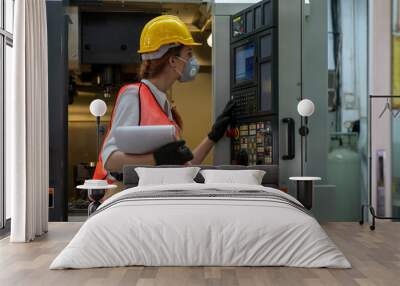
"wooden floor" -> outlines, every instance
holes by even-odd
[[[327,269],[311,269],[280,267],[134,267],[79,270],[48,270],[49,264],[73,236],[80,227],[82,223],[50,223],[48,234],[41,238],[29,244],[10,244],[7,237],[0,241],[0,286],[35,285],[69,286],[80,285],[132,285],[143,286],[164,285],[168,286],[191,285],[223,285],[230,286],[241,285],[246,286],[277,285],[382,285],[386,286],[395,285],[400,285],[400,223],[379,222],[375,232],[370,231],[367,225],[360,226],[356,223],[330,223],[322,226],[328,233],[352,264],[353,268],[349,270]]]

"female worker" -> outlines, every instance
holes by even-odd
[[[170,105],[165,93],[171,88],[175,81],[186,82],[194,79],[199,69],[199,65],[193,55],[192,47],[201,44],[195,43],[187,27],[177,16],[163,15],[153,19],[145,25],[141,35],[139,52],[142,58],[142,63],[140,69],[140,76],[142,80],[138,83],[126,85],[120,89],[112,115],[110,127],[103,144],[93,179],[113,179],[109,173],[120,173],[125,164],[150,165],[172,165],[177,164],[182,165],[187,163],[200,164],[217,141],[222,138],[230,122],[233,103],[228,103],[223,112],[217,118],[210,132],[197,147],[193,152],[186,146],[184,141],[180,139],[180,131],[182,127],[182,120],[175,108]],[[120,126],[132,126],[135,125],[175,125],[177,141],[167,144],[148,154],[129,154],[121,152],[116,145],[114,133],[116,128]]]

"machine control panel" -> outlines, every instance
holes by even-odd
[[[235,102],[235,104],[234,115],[237,117],[244,116],[249,114],[253,114],[257,112],[258,112],[258,100],[256,92],[256,88],[251,88],[244,91],[241,90],[237,92],[234,92],[232,98]]]
[[[272,121],[256,121],[258,122],[245,123],[241,123],[236,126],[232,143],[232,163],[237,164],[250,165],[273,164],[273,141],[274,143]]]
[[[278,19],[278,4],[279,0],[264,0],[232,16],[231,21],[231,39],[233,40],[242,38],[247,36],[259,30],[273,27],[277,25]]]
[[[233,115],[233,128],[228,134],[231,138],[231,164],[248,165],[279,165],[279,89],[278,74],[279,68],[278,63],[279,59],[278,40],[278,6],[279,0],[263,0],[239,12],[231,17],[230,53],[231,57],[230,84],[230,94],[235,104]]]

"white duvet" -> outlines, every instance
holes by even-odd
[[[99,207],[104,209],[87,220],[72,240],[50,265],[50,269],[108,267],[135,265],[156,266],[281,266],[349,268],[350,264],[313,217],[290,205],[261,199],[231,198],[157,198],[113,203],[121,197],[132,192],[176,190],[201,190],[212,188],[220,190],[261,190],[285,197],[298,203],[294,198],[278,190],[261,186],[230,184],[180,184],[176,185],[150,186],[131,188],[112,196]]]

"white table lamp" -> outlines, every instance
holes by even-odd
[[[99,155],[100,137],[100,118],[105,115],[106,111],[107,111],[107,107],[106,103],[102,100],[98,99],[94,99],[90,104],[89,109],[91,114],[96,117],[97,137],[97,156]]]
[[[300,116],[304,117],[304,125],[301,126],[299,130],[299,134],[303,137],[301,139],[302,141],[304,136],[305,144],[305,149],[304,154],[305,162],[307,162],[307,136],[309,132],[308,125],[308,117],[309,117],[313,114],[315,110],[315,106],[313,102],[308,99],[304,99],[299,102],[297,106],[297,110]],[[303,167],[303,163],[302,161],[302,165]]]
[[[90,104],[90,108],[89,106],[90,112],[91,114],[96,117],[103,117],[107,110],[107,106],[105,102],[103,100],[99,99],[94,99]]]
[[[308,117],[312,115],[314,113],[315,109],[314,103],[310,100],[308,99],[304,99],[300,101],[297,106],[297,110],[300,115],[304,117]]]

